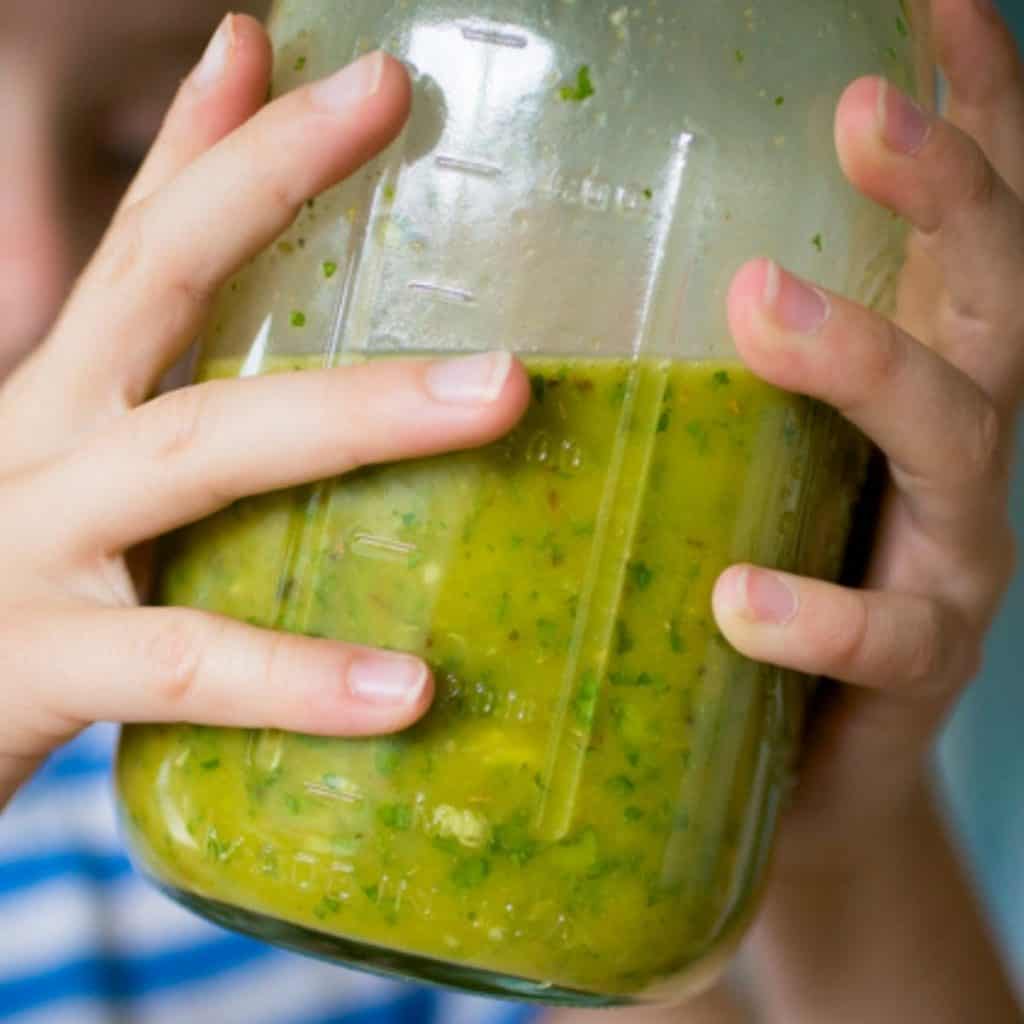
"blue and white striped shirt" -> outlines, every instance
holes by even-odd
[[[526,1024],[537,1016],[530,1008],[406,985],[297,956],[214,927],[169,901],[134,871],[122,851],[117,833],[109,770],[117,730],[111,726],[97,726],[57,753],[0,817],[0,1017],[8,1024],[277,1024]]]

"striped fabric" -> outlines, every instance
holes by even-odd
[[[56,754],[0,818],[0,1018],[7,1024],[402,1024],[526,1024],[537,1016],[530,1008],[408,986],[285,953],[209,925],[166,899],[135,873],[119,847],[108,771],[117,730],[99,725]]]

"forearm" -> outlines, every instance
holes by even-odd
[[[767,1020],[779,1024],[862,1024],[866,1021],[936,1024],[984,1021],[988,1024],[1018,1024],[1023,1018],[995,946],[931,796],[924,795],[913,810],[892,827],[864,837],[866,846],[849,859],[845,870],[824,862],[819,869],[776,873],[753,939],[759,993]]]

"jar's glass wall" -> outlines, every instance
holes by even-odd
[[[834,104],[852,77],[879,71],[907,89],[928,76],[918,24],[894,2],[765,0],[664,5],[557,1],[346,3],[282,0],[272,20],[280,93],[382,44],[410,63],[417,84],[414,117],[400,141],[365,172],[307,206],[291,230],[225,288],[210,325],[199,374],[205,378],[314,368],[385,355],[507,348],[524,357],[534,383],[531,410],[509,438],[484,450],[390,467],[242,503],[177,537],[167,550],[160,597],[270,627],[417,652],[434,665],[439,701],[425,722],[399,739],[356,741],[176,726],[128,729],[118,766],[125,821],[142,864],[171,892],[215,918],[297,948],[485,991],[590,1004],[656,998],[698,985],[725,959],[750,917],[791,770],[805,684],[794,675],[748,662],[729,649],[710,618],[710,589],[726,565],[745,560],[825,576],[837,575],[867,453],[863,440],[825,408],[760,384],[738,364],[725,327],[725,288],[740,263],[760,253],[877,308],[891,304],[901,252],[901,227],[844,183],[831,145]]]

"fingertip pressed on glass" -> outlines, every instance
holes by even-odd
[[[224,289],[205,337],[199,375],[206,378],[306,370],[389,356],[511,349],[532,374],[532,408],[509,437],[483,450],[391,466],[241,503],[170,540],[164,555],[160,600],[216,611],[266,627],[414,652],[432,663],[439,693],[427,720],[399,738],[347,741],[260,731],[146,725],[125,730],[117,769],[123,818],[137,861],[165,891],[214,920],[285,946],[379,971],[510,997],[592,1006],[678,998],[707,984],[724,967],[752,917],[797,753],[807,681],[737,656],[715,627],[709,602],[713,583],[729,564],[748,561],[831,578],[838,576],[869,453],[866,442],[827,408],[763,385],[741,366],[726,329],[725,292],[739,265],[761,254],[874,308],[892,307],[905,234],[895,219],[856,194],[841,176],[831,139],[835,102],[851,79],[876,72],[927,101],[932,79],[924,14],[888,0],[705,0],[674,4],[555,0],[414,0],[400,5],[356,0],[280,0],[271,19],[279,94],[382,46],[407,62],[416,85],[412,119],[399,141],[358,176],[308,205],[291,229]]]

